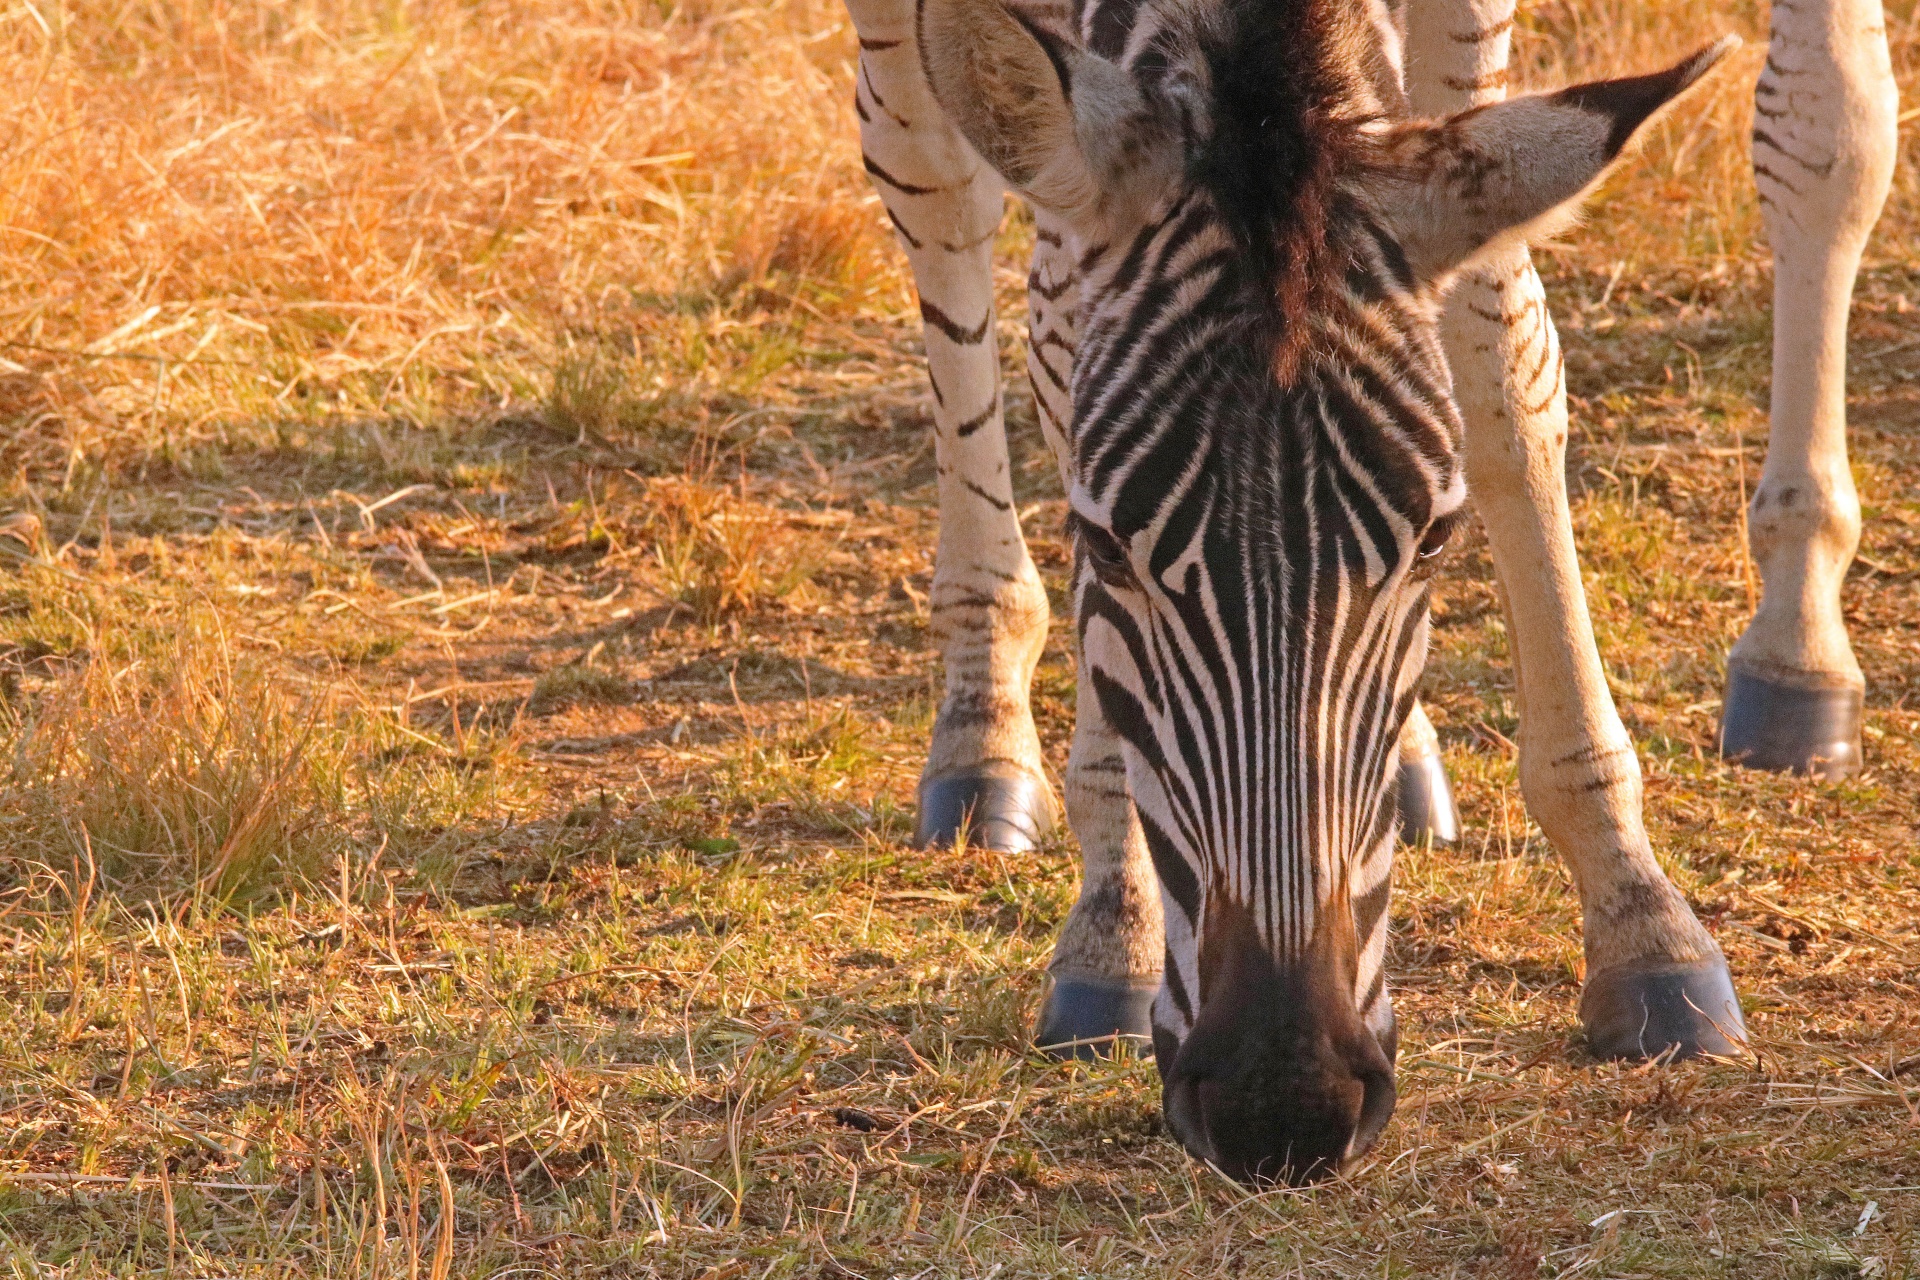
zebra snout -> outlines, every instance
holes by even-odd
[[[1244,1183],[1308,1183],[1335,1174],[1371,1147],[1389,1120],[1396,1098],[1391,1057],[1355,1009],[1351,960],[1337,940],[1317,942],[1299,959],[1276,964],[1250,926],[1210,912],[1202,959],[1204,995],[1191,1031],[1172,1053],[1161,1052],[1165,1114],[1170,1129],[1190,1153]]]

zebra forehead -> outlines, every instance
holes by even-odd
[[[1349,160],[1357,122],[1376,117],[1382,110],[1364,70],[1376,32],[1359,5],[1333,0],[1094,0],[1081,20],[1087,38],[1109,45],[1123,43],[1119,58],[1184,125],[1191,174],[1212,193],[1225,219],[1249,250],[1268,259],[1267,271],[1300,274],[1322,240],[1336,179]],[[1115,31],[1126,27],[1124,42],[1115,41]]]

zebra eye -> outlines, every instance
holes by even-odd
[[[1451,536],[1458,519],[1458,511],[1440,517],[1432,522],[1419,542],[1417,549],[1418,561],[1430,564],[1443,552]]]
[[[1076,516],[1073,523],[1075,533],[1097,578],[1109,586],[1131,586],[1137,583],[1125,544],[1109,530],[1088,520]]]

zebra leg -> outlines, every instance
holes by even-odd
[[[1082,853],[1082,888],[1057,941],[1049,969],[1051,985],[1034,1040],[1039,1047],[1084,1056],[1104,1051],[1118,1036],[1143,1046],[1151,1040],[1150,1007],[1160,985],[1164,945],[1161,890],[1128,791],[1119,738],[1106,722],[1089,681],[1082,681],[1077,692],[1075,733],[1064,782],[1067,814]]]
[[[1601,1056],[1650,1057],[1677,1045],[1681,1054],[1732,1053],[1744,1036],[1744,1025],[1724,956],[1655,860],[1642,818],[1643,789],[1639,762],[1610,695],[1592,630],[1577,560],[1564,477],[1567,419],[1560,353],[1541,285],[1523,246],[1502,253],[1459,281],[1442,324],[1465,423],[1468,484],[1486,527],[1509,622],[1519,717],[1519,782],[1531,813],[1573,872],[1583,911],[1587,979],[1580,1006],[1590,1045]]]
[[[1443,336],[1464,421],[1468,484],[1486,527],[1509,621],[1519,711],[1520,784],[1531,813],[1572,870],[1583,911],[1587,976],[1580,1012],[1592,1050],[1601,1056],[1644,1057],[1667,1051],[1731,1053],[1744,1041],[1744,1025],[1724,956],[1656,862],[1642,821],[1642,782],[1637,757],[1612,701],[1593,636],[1573,539],[1564,468],[1567,416],[1562,362],[1542,287],[1524,246],[1500,252],[1457,283],[1443,320]],[[1409,93],[1416,114],[1446,113],[1503,97],[1514,0],[1425,0],[1410,11]]]
[[[1848,463],[1845,429],[1846,328],[1851,292],[1862,251],[1888,192],[1895,157],[1897,99],[1880,0],[1809,0],[1772,9],[1769,55],[1756,88],[1753,166],[1774,256],[1773,373],[1768,453],[1749,511],[1749,540],[1765,586],[1759,609],[1730,653],[1721,742],[1723,755],[1755,767],[1842,778],[1860,766],[1863,677],[1848,641],[1839,592],[1858,543],[1861,515]]]
[[[1035,1036],[1037,1046],[1087,1057],[1125,1038],[1143,1045],[1151,1040],[1150,1006],[1159,987],[1164,947],[1161,892],[1128,791],[1119,742],[1087,681],[1077,688],[1075,732],[1064,779],[1065,807],[1082,856],[1081,890],[1057,941],[1049,969],[1051,985]],[[1071,370],[1075,340],[1076,263],[1060,226],[1036,209],[1036,247],[1028,284],[1029,318],[1028,368],[1038,419],[1065,477],[1070,460]]]
[[[912,0],[849,0],[861,47],[856,96],[865,164],[906,248],[920,300],[934,407],[940,529],[931,594],[932,631],[943,653],[947,681],[920,784],[917,844],[950,844],[964,829],[973,842],[1006,852],[1033,848],[1053,823],[1055,811],[1028,702],[1029,683],[1047,636],[1049,612],[1045,590],[1028,553],[1014,506],[1005,436],[993,309],[990,248],[1004,208],[1001,182],[944,117],[925,82],[915,40]]]
[[[1453,843],[1459,839],[1459,817],[1440,752],[1437,734],[1421,706],[1416,703],[1403,729],[1399,745],[1398,791],[1402,842],[1412,845]]]

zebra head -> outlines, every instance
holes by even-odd
[[[1524,97],[1433,122],[1391,119],[1363,4],[1338,0],[1146,0],[1116,22],[1089,5],[1078,35],[998,0],[920,0],[921,60],[940,105],[986,161],[1072,235],[1079,289],[1068,476],[1083,672],[1124,745],[1128,783],[1163,890],[1168,956],[1152,1019],[1169,1125],[1190,1151],[1241,1180],[1306,1180],[1335,1171],[1371,1146],[1393,1109],[1394,1022],[1383,979],[1397,741],[1426,655],[1428,579],[1465,502],[1459,424],[1436,322],[1448,276],[1496,244],[1566,219],[1651,114],[1700,77],[1732,45],[1723,41],[1665,72]]]

